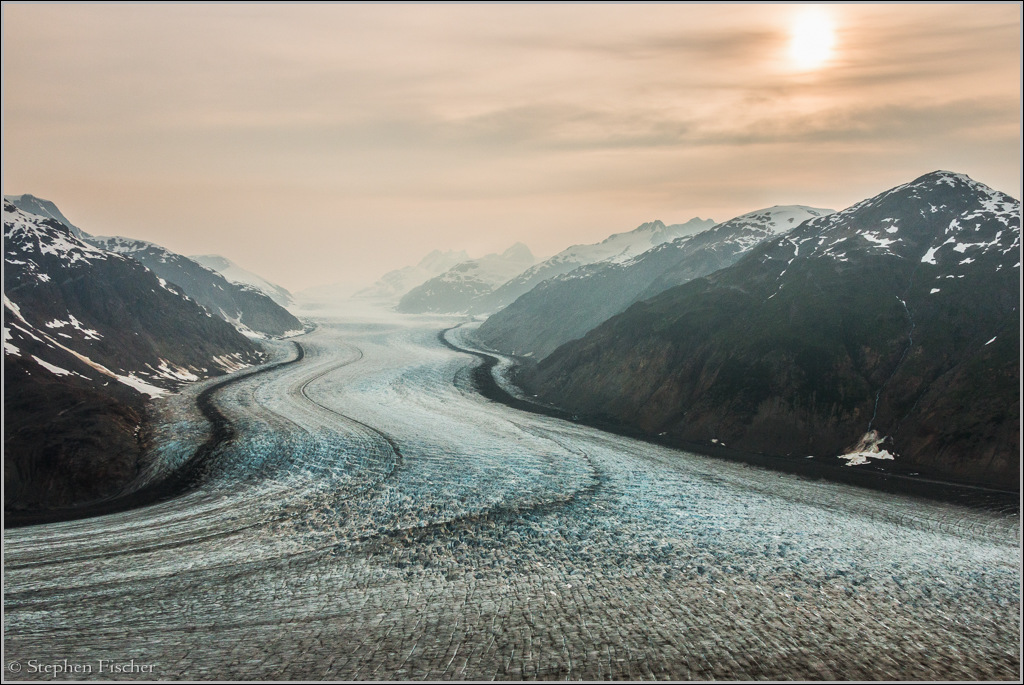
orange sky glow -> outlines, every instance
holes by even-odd
[[[838,209],[938,168],[958,171],[1019,198],[1021,191],[1021,4],[742,5],[640,4],[489,5],[77,4],[3,3],[3,192],[50,198],[83,230],[152,240],[184,254],[219,253],[293,290],[328,282],[369,283],[388,270],[416,262],[431,249],[465,249],[475,257],[522,241],[541,257],[576,243],[591,243],[657,218],[671,224],[698,216],[719,221],[768,205],[799,204]]]

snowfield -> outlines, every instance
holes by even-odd
[[[469,379],[478,358],[443,346],[437,335],[459,318],[383,315],[320,321],[316,331],[285,341],[266,341],[275,361],[298,360],[258,375],[248,368],[215,396],[236,437],[219,448],[200,486],[176,499],[109,516],[5,531],[5,660],[96,664],[100,658],[154,665],[142,679],[715,679],[1011,680],[1020,676],[1020,533],[1018,513],[972,509],[813,481],[655,446],[550,417],[517,411],[477,395]],[[216,378],[157,401],[163,417],[154,451],[138,482],[155,479],[187,460],[211,432],[193,405],[195,396]],[[43,678],[24,669],[7,679]]]

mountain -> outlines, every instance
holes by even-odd
[[[355,293],[355,297],[398,301],[408,291],[434,277],[442,274],[456,265],[469,260],[468,254],[464,251],[449,250],[445,251],[435,250],[426,255],[416,266],[408,266],[386,273],[373,285]]]
[[[812,457],[833,462],[842,454],[849,465],[885,461],[885,467],[1003,488],[1019,488],[1020,280],[1020,202],[958,173],[936,171],[837,213],[809,220],[785,235],[758,245],[736,264],[636,304],[580,339],[561,347],[524,375],[528,390],[579,414],[604,418],[682,443],[724,444],[736,449],[776,456]]]
[[[582,266],[601,262],[622,263],[656,246],[684,236],[694,235],[714,226],[714,221],[707,219],[694,218],[683,224],[666,225],[660,221],[648,222],[631,231],[611,235],[600,243],[572,246],[548,259],[533,266],[483,297],[470,308],[469,313],[477,314],[493,312],[506,306],[541,282],[570,272]]]
[[[397,311],[408,313],[465,313],[472,307],[473,303],[533,265],[536,260],[528,248],[521,243],[516,243],[501,254],[492,254],[476,259],[464,261],[406,293],[398,303]]]
[[[601,323],[639,300],[734,263],[761,241],[790,230],[806,219],[831,214],[832,210],[795,206],[778,206],[745,214],[698,233],[683,236],[661,244],[630,259],[596,262],[544,281],[484,322],[475,335],[485,345],[502,352],[541,359],[562,344],[580,337]]]
[[[69,506],[111,495],[135,477],[138,458],[145,445],[144,422],[147,398],[158,396],[186,382],[260,362],[263,356],[250,340],[134,260],[97,248],[77,238],[64,222],[27,212],[4,200],[4,424],[5,501],[8,509],[42,509]]]
[[[255,288],[269,297],[280,306],[286,308],[294,303],[294,299],[291,293],[283,287],[268,281],[259,275],[247,270],[225,257],[215,254],[191,256],[188,258],[207,268],[219,273],[231,283]]]
[[[152,243],[121,237],[96,237],[84,232],[69,221],[53,202],[26,194],[15,196],[5,196],[5,201],[26,212],[54,220],[68,228],[72,235],[103,250],[122,253],[135,259],[169,282],[178,285],[188,295],[208,308],[215,314],[243,329],[248,329],[259,334],[278,336],[303,330],[301,322],[263,291],[262,286],[231,282],[216,271]],[[236,273],[244,273],[273,288],[277,288],[254,274],[238,269]],[[227,262],[224,258],[213,255],[218,259]]]
[[[87,236],[84,240],[98,248],[130,257],[145,266],[158,276],[175,285],[214,314],[241,329],[272,336],[282,336],[303,331],[303,326],[300,321],[258,288],[244,284],[231,283],[225,277],[193,260],[150,242],[122,237]]]
[[[20,195],[4,196],[4,200],[8,201],[18,208],[28,213],[53,219],[69,228],[73,235],[81,239],[85,234],[81,229],[71,223],[62,213],[53,202],[27,194]]]

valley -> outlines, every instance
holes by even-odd
[[[291,340],[263,342],[278,367],[245,376],[210,394],[234,434],[206,458],[197,486],[177,498],[107,516],[5,530],[5,632],[8,680],[53,677],[28,665],[90,665],[91,673],[64,671],[60,679],[94,678],[100,660],[153,666],[148,672],[116,674],[147,679],[766,679],[994,680],[1016,678],[1020,662],[1020,530],[1017,510],[969,508],[793,476],[671,449],[494,402],[480,395],[472,380],[479,359],[443,343],[438,335],[464,319],[367,312],[317,320],[317,330]],[[139,478],[155,482],[190,458],[212,436],[195,399],[219,379],[208,379],[156,400],[155,444]],[[455,348],[471,346],[460,328],[446,334]]]

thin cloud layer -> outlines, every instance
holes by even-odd
[[[799,70],[787,56],[790,26],[800,6],[540,5],[7,5],[3,5],[4,193],[30,192],[54,200],[83,228],[147,238],[186,253],[219,252],[292,288],[333,281],[368,281],[435,248],[493,252],[521,239],[537,253],[552,253],[572,243],[593,242],[653,218],[682,222],[697,214],[722,220],[767,204],[796,203],[839,208],[938,167],[961,171],[1009,193],[1020,195],[1020,9],[1014,5],[824,5],[836,30],[834,54],[817,70]]]

